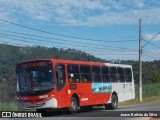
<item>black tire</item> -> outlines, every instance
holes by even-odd
[[[75,97],[72,97],[71,100],[69,109],[69,113],[75,113],[79,110],[77,110],[78,106],[78,103]]]
[[[109,110],[113,110],[117,109],[118,105],[118,99],[116,95],[114,94],[113,94],[111,99],[111,103],[105,105],[105,108]]]

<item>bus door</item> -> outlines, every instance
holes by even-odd
[[[55,73],[56,71],[56,78],[57,82],[56,80],[57,88],[56,86],[57,90],[57,94],[56,92],[57,99],[57,103],[59,108],[61,107],[65,107],[67,102],[66,99],[67,101],[67,93],[66,82],[66,78],[65,65],[63,64],[56,64],[55,69],[56,67]]]

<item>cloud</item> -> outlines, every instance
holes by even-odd
[[[128,24],[137,24],[140,17],[144,20],[143,24],[160,24],[160,13],[159,15],[160,7],[160,3],[155,0],[134,0],[132,1],[128,0],[124,0],[120,2],[116,0],[62,0],[29,0],[25,1],[17,0],[7,0],[3,1],[1,0],[0,3],[0,11],[1,13],[0,18],[3,19],[17,19],[17,16],[21,16],[23,19],[23,16],[31,19],[43,21],[54,21],[59,24],[61,25],[78,26],[94,26],[115,25]]]
[[[151,40],[153,38],[153,40],[152,41],[160,41],[160,34],[157,33],[147,33],[144,35],[144,38],[145,40]],[[154,36],[156,36],[155,38]],[[157,34],[158,34],[158,35]],[[156,35],[157,35],[157,36]],[[154,38],[153,37],[154,37]]]

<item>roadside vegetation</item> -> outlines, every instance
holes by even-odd
[[[0,102],[0,111],[17,111],[17,109],[16,102]]]

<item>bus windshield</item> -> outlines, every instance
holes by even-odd
[[[52,63],[49,61],[37,61],[35,62],[30,62],[18,64],[16,67],[16,71],[17,87],[17,92],[25,92],[36,91],[52,89],[54,88],[54,79],[53,81],[54,76],[53,72]]]

